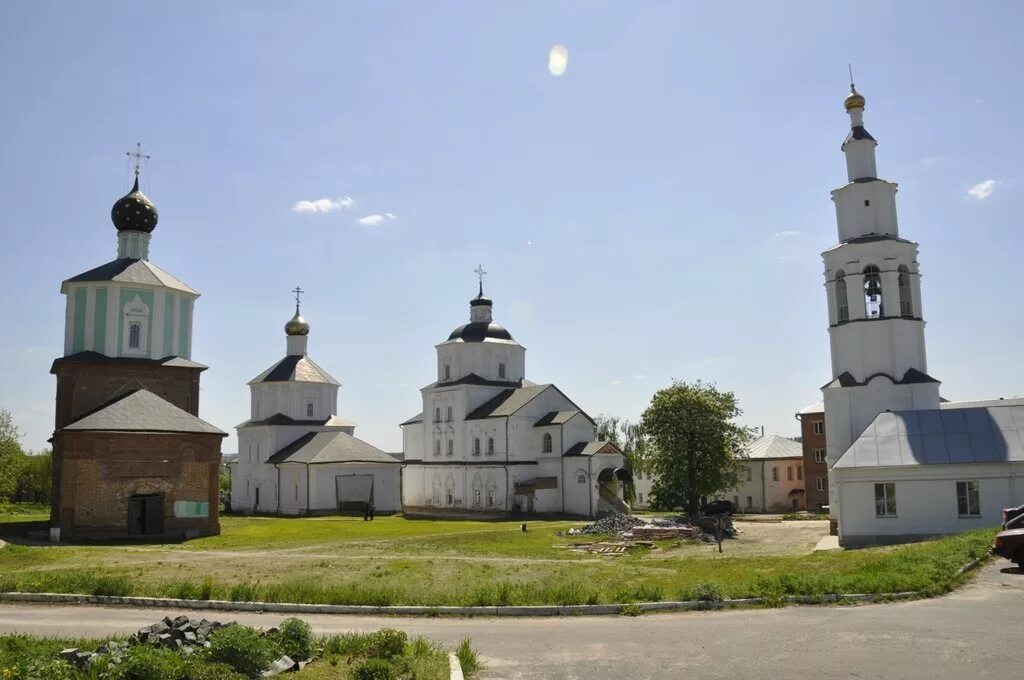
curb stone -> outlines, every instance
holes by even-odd
[[[453,653],[449,653],[450,675],[451,680],[464,680],[464,675],[457,655]]]

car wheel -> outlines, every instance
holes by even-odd
[[[1013,560],[1017,565],[1020,571],[1024,572],[1024,546],[1023,548],[1018,549],[1014,556]]]

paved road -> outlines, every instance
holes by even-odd
[[[968,678],[972,680],[1018,678],[1024,661],[1024,575],[1002,560],[983,568],[969,586],[950,596],[917,602],[849,607],[794,607],[778,610],[755,610],[649,615],[635,618],[601,617],[514,619],[409,619],[304,615],[319,633],[397,627],[451,644],[470,635],[489,666],[486,679],[554,678],[596,680],[630,678],[784,678],[788,680],[840,678]],[[131,632],[163,615],[154,610],[74,606],[0,605],[0,632],[101,636]],[[234,614],[219,617],[262,627],[274,625],[282,615]]]

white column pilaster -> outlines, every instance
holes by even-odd
[[[171,355],[175,356],[179,356],[180,327],[181,319],[181,297],[175,294],[173,309],[173,325],[171,347]]]
[[[151,321],[152,330],[151,334],[150,351],[150,359],[157,359],[164,358],[164,343],[166,291],[157,289],[154,293],[154,306]]]
[[[84,350],[89,351],[94,351],[95,327],[95,297],[96,289],[92,286],[86,287],[86,298],[84,328]]]
[[[118,357],[119,338],[118,335],[119,324],[118,322],[121,315],[120,287],[116,285],[112,285],[107,288],[107,312],[105,321],[106,325],[105,347],[103,352],[106,356],[113,357]]]
[[[74,337],[75,299],[75,291],[74,287],[68,287],[66,294],[66,311],[64,356],[66,356],[72,353]]]

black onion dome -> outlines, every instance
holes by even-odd
[[[158,221],[158,211],[150,200],[139,188],[137,176],[131,192],[116,201],[111,210],[111,219],[118,231],[140,231],[150,233],[155,229]]]
[[[488,339],[507,340],[514,340],[507,329],[498,324],[486,322],[472,322],[458,327],[450,335],[448,340],[461,340],[465,342],[482,342]],[[489,299],[487,304],[490,304]]]
[[[482,306],[492,306],[493,304],[492,300],[486,297],[481,294],[477,297],[471,300],[470,303],[471,307]]]

